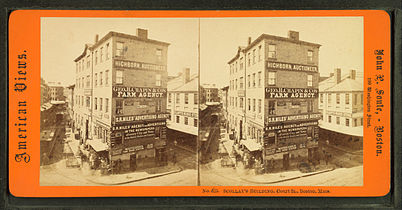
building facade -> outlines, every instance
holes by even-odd
[[[220,102],[219,95],[219,88],[215,85],[217,84],[202,84],[203,92],[204,96],[203,96],[205,99],[205,103],[210,102]]]
[[[341,69],[337,68],[327,79],[319,83],[320,94],[319,95],[319,109],[322,114],[322,118],[319,125],[321,129],[320,132],[325,138],[320,139],[323,141],[328,141],[328,143],[350,147],[356,149],[361,149],[363,145],[363,109],[364,105],[363,84],[363,74],[355,70],[351,70],[346,74],[342,75]]]
[[[318,64],[319,44],[311,43],[299,40],[299,32],[289,31],[287,38],[263,34],[252,42],[250,37],[246,47],[239,47],[234,58],[228,62],[230,69],[230,82],[228,94],[228,100],[229,126],[237,143],[246,150],[251,159],[259,161],[268,168],[276,161],[280,162],[282,168],[286,169],[305,158],[310,160],[317,156],[318,150],[318,121],[320,117],[318,109],[318,89],[319,77]]]
[[[50,89],[48,85],[47,85],[45,80],[42,77],[41,79],[41,96],[40,101],[42,106],[43,105],[46,103],[50,102]]]
[[[64,87],[62,86],[60,82],[50,82],[48,83],[50,99],[52,101],[65,101],[64,91]]]
[[[154,40],[148,38],[148,31],[143,29],[137,29],[137,35],[131,35],[114,32],[110,32],[99,40],[97,35],[94,44],[87,44],[82,54],[75,59],[76,65],[76,74],[74,117],[81,139],[95,151],[96,155],[107,159],[112,166],[118,165],[121,170],[132,170],[167,163],[166,148],[166,119],[168,115],[166,111],[167,83],[167,57],[168,43]]]
[[[195,149],[198,132],[198,121],[199,123],[198,112],[199,99],[198,88],[198,76],[190,76],[190,68],[185,68],[182,74],[168,81],[168,87],[167,110],[170,114],[169,118],[167,121],[168,132],[170,139]]]

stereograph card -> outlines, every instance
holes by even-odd
[[[58,10],[17,10],[10,13],[9,24],[9,187],[11,195],[18,197],[110,197],[189,196],[342,197],[383,196],[390,192],[391,169],[390,110],[391,52],[390,17],[386,12],[378,10],[254,11],[132,11]]]

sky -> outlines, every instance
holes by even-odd
[[[64,86],[74,84],[75,80],[75,64],[74,60],[83,52],[85,44],[94,44],[95,34],[99,34],[99,39],[106,35],[109,31],[113,31],[135,35],[137,28],[148,29],[148,38],[156,40],[170,43],[168,50],[168,63],[167,65],[168,75],[176,75],[186,67],[190,68],[191,74],[196,74],[198,69],[198,18],[102,18],[53,18],[47,17],[41,19],[41,76],[48,82],[61,82]]]
[[[229,85],[229,65],[226,63],[235,56],[237,52],[238,46],[247,46],[248,36],[253,41],[258,38],[263,33],[277,36],[286,37],[289,30],[298,31],[300,40],[310,42],[317,43],[321,45],[319,53],[319,71],[321,76],[327,76],[337,68],[341,68],[343,73],[345,73],[352,69],[363,72],[363,17],[278,17],[272,18],[204,18],[200,20],[200,43],[201,71],[200,76],[201,84],[206,83],[215,83],[219,87]]]
[[[254,40],[263,33],[278,36],[287,37],[288,30],[299,31],[299,40],[321,44],[319,55],[319,71],[321,76],[327,76],[336,68],[341,68],[345,74],[350,68],[363,72],[363,17],[278,17],[256,18],[127,18],[53,18],[47,17],[41,19],[41,75],[48,82],[60,82],[64,85],[72,85],[75,80],[75,64],[73,60],[83,52],[85,43],[93,43],[96,33],[101,38],[110,31],[120,32],[135,35],[137,28],[148,29],[148,38],[170,43],[168,50],[168,74],[173,76],[181,72],[183,68],[187,67],[191,68],[191,74],[196,74],[198,69],[198,38],[200,38],[200,77],[201,83],[216,84],[219,88],[228,85],[229,69],[227,62],[236,55],[238,46],[246,46],[248,37]]]

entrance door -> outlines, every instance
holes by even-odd
[[[289,154],[284,154],[283,157],[283,169],[285,169],[285,170],[289,168]]]
[[[130,170],[132,171],[136,170],[137,165],[136,162],[136,154],[132,154],[131,156],[130,154]]]

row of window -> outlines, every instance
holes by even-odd
[[[260,114],[262,111],[262,99],[254,99],[248,98],[247,100],[248,104],[247,102],[248,111],[252,111],[255,112],[257,111],[256,109],[258,105],[258,112]],[[242,97],[231,97],[230,96],[229,101],[230,106],[237,108],[243,108],[244,104],[244,98]],[[258,104],[256,107],[256,102],[258,102]]]
[[[247,66],[250,66],[255,64],[258,63],[263,60],[262,57],[262,47],[260,44],[257,49],[254,49],[250,52],[248,52],[246,57],[247,61]],[[239,61],[240,62],[236,61],[230,65],[230,73],[231,75],[235,73],[239,70],[243,70],[244,63],[243,58],[244,57],[240,57]],[[268,58],[271,59],[276,59],[277,57],[277,46],[274,44],[269,44],[268,47]],[[309,63],[313,62],[313,51],[308,49],[307,54],[307,60]]]
[[[99,98],[95,97],[94,100],[94,109],[97,110],[102,111],[104,106],[104,112],[107,113],[109,109],[109,99],[107,98]],[[75,99],[75,103],[77,106],[84,107],[84,100],[85,102],[85,107],[90,108],[91,98],[92,97],[86,96],[80,96],[76,95]]]
[[[350,120],[349,118],[345,118],[345,126],[351,127],[349,126],[354,127],[359,126],[358,123],[358,119],[356,118],[353,119],[353,123],[354,121],[353,125],[350,125]],[[328,123],[332,123],[332,117],[334,116],[328,115]],[[340,117],[336,117],[336,124],[340,125]],[[360,118],[360,125],[363,125],[363,118]]]
[[[259,83],[256,83],[256,73],[251,74],[247,75],[247,84],[248,88],[254,87],[253,88],[257,87],[261,87],[262,83],[262,81],[261,72],[258,72],[257,77],[258,75],[257,82]],[[228,87],[232,90],[237,90],[238,88],[238,86],[240,90],[243,89],[243,77],[240,77],[240,79],[231,80],[230,83],[230,87]],[[268,85],[276,85],[277,77],[277,72],[268,72]],[[307,87],[312,87],[313,85],[313,75],[307,75]]]
[[[126,51],[127,51],[127,45],[125,48],[125,43],[123,42],[116,42],[116,52],[115,54],[117,57],[124,56]],[[155,54],[157,58],[158,61],[162,61],[162,49],[157,48],[155,52]]]
[[[109,83],[109,70],[106,70],[103,75],[103,72],[97,73],[95,73],[94,78],[94,85],[95,87],[105,85],[107,86]],[[84,77],[77,78],[76,81],[76,87],[79,88],[90,88],[91,86],[91,79],[90,75],[87,75],[84,79]]]
[[[354,100],[354,105],[357,105],[358,100],[358,95],[360,95],[360,104],[363,104],[364,95],[362,94],[352,94],[346,93],[342,94],[340,93],[336,93],[336,104],[340,104],[341,98],[341,94],[344,99],[344,103],[347,105],[351,104],[350,103],[350,95],[352,95],[354,97],[353,102]],[[330,104],[332,103],[332,94],[330,93],[328,93],[328,100],[327,98],[328,104]],[[320,103],[323,103],[324,101],[324,94],[322,93],[320,93]]]
[[[176,123],[180,124],[181,120],[182,119],[184,120],[182,121],[184,125],[189,125],[189,117],[185,117],[176,115],[175,120]],[[198,119],[194,118],[193,120],[193,124],[191,124],[195,127],[198,127]],[[169,116],[169,120],[173,120],[171,119],[172,117],[170,114]]]
[[[189,104],[189,93],[169,93],[168,96],[168,103],[172,103],[172,98],[174,94],[175,96],[175,98],[176,104],[180,104],[181,103],[180,100],[180,95],[183,94],[184,94],[184,104]],[[195,93],[193,99],[193,104],[196,105],[198,104],[198,94]]]
[[[95,59],[94,58],[95,65],[109,59],[110,57],[110,50],[109,43],[108,43],[104,46],[100,47],[100,49],[95,51],[94,55]],[[80,61],[76,62],[76,73],[78,73],[85,70],[85,69],[89,69],[91,66],[91,59],[90,55],[87,55],[87,56],[81,59]]]

